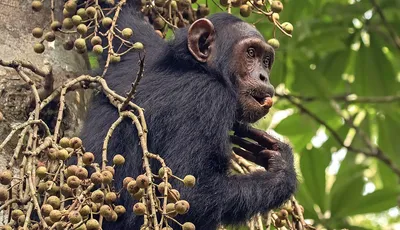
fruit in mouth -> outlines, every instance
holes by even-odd
[[[272,107],[273,103],[273,101],[271,97],[270,96],[262,97],[257,97],[253,96],[254,99],[263,107],[268,108]]]

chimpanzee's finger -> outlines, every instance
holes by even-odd
[[[231,136],[231,140],[233,144],[239,145],[241,147],[253,153],[257,153],[265,149],[263,147],[256,143],[252,142],[249,141],[244,139],[237,136]]]
[[[234,153],[242,157],[247,160],[255,163],[256,159],[256,158],[253,153],[250,152],[240,148],[234,147],[233,148]]]
[[[270,135],[267,132],[251,127],[248,128],[247,137],[256,141],[261,145],[269,149],[278,150],[278,146],[279,140]]]
[[[257,164],[260,164],[257,162],[261,161],[260,165],[262,165],[269,171],[276,171],[285,167],[286,167],[285,161],[283,159],[280,152],[272,150],[265,149],[258,154],[256,161]]]
[[[257,154],[256,153],[257,157],[259,156],[263,156],[269,158],[278,157],[282,155],[277,151],[266,149],[265,149],[261,151]]]

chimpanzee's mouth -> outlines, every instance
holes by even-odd
[[[271,107],[273,103],[272,99],[270,95],[261,95],[263,96],[255,95],[251,95],[255,101],[256,101],[262,106],[260,107],[269,108]]]

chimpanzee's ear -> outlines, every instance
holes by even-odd
[[[199,19],[194,22],[190,27],[188,31],[188,47],[191,53],[198,61],[202,62],[206,62],[211,53],[211,46],[214,41],[215,33],[214,26],[210,20],[206,19]]]

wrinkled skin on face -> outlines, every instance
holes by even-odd
[[[267,114],[272,104],[272,97],[274,94],[274,87],[270,84],[269,77],[270,72],[274,59],[274,51],[272,47],[266,43],[262,36],[255,29],[245,23],[239,27],[246,28],[241,31],[251,31],[252,35],[247,36],[234,46],[233,52],[233,56],[236,60],[232,64],[232,68],[236,69],[235,74],[236,83],[239,91],[238,120],[251,123],[255,122]]]
[[[270,84],[269,75],[274,59],[274,49],[269,45],[265,41],[261,34],[253,27],[247,23],[243,22],[238,22],[233,27],[229,27],[231,34],[235,37],[238,42],[233,42],[230,68],[234,75],[233,79],[238,91],[238,99],[237,120],[240,122],[251,123],[255,122],[267,114],[272,104],[272,97],[274,94],[274,87]],[[200,62],[207,63],[208,66],[213,67],[214,58],[219,55],[215,45],[215,32],[213,24],[208,19],[199,19],[189,28],[188,43],[188,47],[194,58]]]

